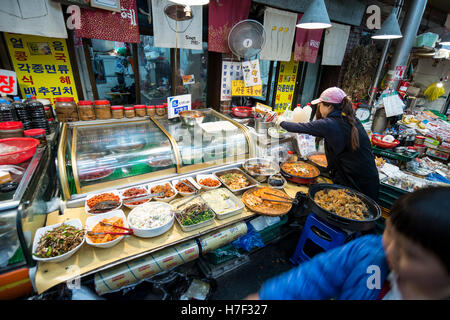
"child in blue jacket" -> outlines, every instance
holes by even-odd
[[[382,236],[369,235],[358,238],[342,246],[320,254],[292,269],[265,282],[257,294],[250,295],[247,299],[281,300],[292,299],[308,299],[312,300],[323,299],[367,300],[386,299],[450,299],[450,187],[434,187],[419,190],[402,196],[393,205],[390,216],[386,222],[386,227]]]

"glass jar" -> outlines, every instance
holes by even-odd
[[[154,105],[150,105],[146,107],[148,117],[149,116],[154,116],[156,113],[156,109]]]
[[[75,102],[73,97],[61,97],[55,99],[55,105],[56,113],[57,117],[60,122],[72,122],[80,120],[78,114],[77,109],[77,105]]]
[[[1,139],[6,138],[19,137],[23,137],[24,135],[24,131],[22,122],[18,121],[12,121],[8,122],[1,122],[0,125],[0,137]]]
[[[94,120],[96,119],[95,110],[93,102],[89,100],[83,100],[78,102],[78,108],[80,119],[81,120],[83,121]]]
[[[31,129],[29,130],[25,130],[24,133],[25,137],[33,138],[39,140],[40,142],[41,143],[37,146],[39,147],[43,147],[47,145],[46,132],[44,129]]]
[[[164,116],[165,114],[165,110],[164,105],[160,105],[156,106],[156,114],[159,116]]]
[[[45,113],[47,120],[52,118],[52,115],[51,110],[49,106],[44,106]]]
[[[124,107],[122,106],[111,106],[111,110],[113,119],[122,119],[124,116]]]
[[[107,100],[95,100],[94,102],[96,115],[97,119],[102,120],[107,119],[111,119],[112,115],[111,113],[111,109],[110,102]]]
[[[167,115],[168,113],[168,104],[167,103],[163,103],[164,110],[164,114]]]
[[[126,118],[131,118],[135,117],[135,111],[133,106],[129,106],[131,107],[125,107],[124,109],[124,113]]]
[[[145,105],[135,105],[134,107],[136,116],[141,117],[145,117],[146,115],[146,109]]]

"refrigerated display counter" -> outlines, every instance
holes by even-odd
[[[221,166],[245,160],[254,156],[255,147],[248,129],[241,124],[211,109],[203,109],[204,119],[200,125],[188,126],[179,118],[172,119],[153,117],[100,121],[89,121],[69,123],[64,124],[61,132],[58,153],[58,175],[63,197],[69,207],[81,206],[87,194],[132,186],[199,170]]]

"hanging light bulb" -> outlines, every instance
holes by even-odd
[[[209,0],[169,0],[172,2],[183,5],[192,6],[201,5],[205,5],[209,3]]]
[[[395,39],[402,38],[402,36],[395,12],[395,8],[384,22],[380,29],[376,31],[374,35],[372,35],[371,39]]]
[[[325,5],[324,0],[314,0],[310,5],[303,15],[296,27],[306,29],[323,29],[328,28],[332,26]]]

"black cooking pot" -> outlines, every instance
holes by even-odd
[[[332,225],[342,229],[357,231],[366,231],[375,227],[375,223],[381,216],[381,210],[377,203],[367,196],[357,191],[344,186],[333,184],[314,184],[309,186],[308,195],[304,194],[299,196],[301,202],[303,202],[302,206],[307,208],[323,220]],[[342,217],[319,206],[314,200],[315,194],[324,189],[346,189],[361,199],[368,208],[368,217],[364,220],[356,220]]]

